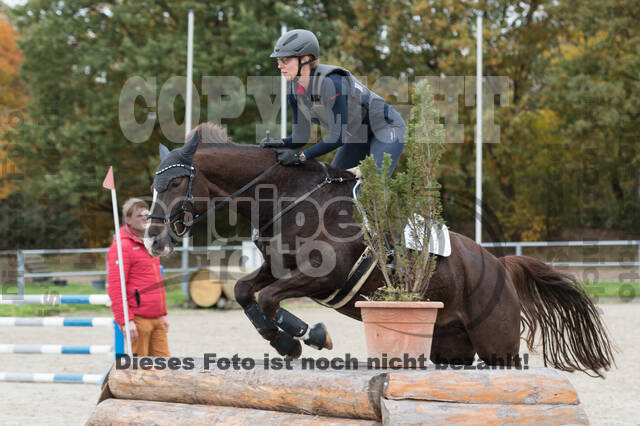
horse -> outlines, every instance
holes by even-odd
[[[279,166],[274,150],[226,141],[212,125],[200,124],[185,145],[172,151],[161,147],[161,162],[153,182],[154,196],[144,241],[148,251],[155,256],[169,253],[193,225],[228,203],[251,222],[256,244],[265,260],[257,271],[238,280],[234,289],[236,299],[257,330],[281,355],[293,358],[301,356],[301,342],[317,349],[332,348],[330,335],[322,323],[309,328],[306,323],[279,305],[285,299],[301,297],[325,300],[342,288],[353,266],[365,250],[361,228],[353,218],[354,205],[352,191],[356,181],[351,173],[313,160],[296,167]],[[445,303],[435,322],[430,360],[438,364],[471,365],[476,356],[488,365],[520,366],[520,339],[523,334],[530,350],[534,350],[534,339],[540,335],[544,364],[565,371],[579,371],[601,377],[613,364],[612,344],[594,304],[572,276],[560,272],[534,258],[523,256],[496,257],[468,237],[450,231],[451,255],[446,257],[439,256],[424,299]],[[381,272],[376,267],[355,295],[336,310],[353,319],[362,320],[355,302],[371,296],[384,282]]]

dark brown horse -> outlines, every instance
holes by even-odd
[[[207,144],[212,138],[211,128],[198,130],[185,146],[164,155],[154,182],[154,202],[145,240],[148,250],[154,255],[166,254],[194,222],[205,217],[214,200],[220,205],[231,201],[237,212],[250,220],[253,228],[260,231],[256,243],[265,258],[264,264],[254,273],[238,281],[235,287],[236,298],[260,333],[283,355],[300,356],[302,341],[316,348],[331,347],[330,338],[321,324],[307,330],[306,324],[279,306],[282,300],[298,297],[325,298],[343,286],[352,267],[364,250],[360,229],[352,218],[354,180],[350,173],[313,161],[298,167],[277,166],[275,153],[271,150],[228,142]],[[487,364],[517,364],[521,336],[527,327],[526,340],[531,350],[536,334],[541,338],[545,363],[566,371],[590,371],[600,375],[612,365],[613,359],[609,338],[593,303],[573,279],[530,257],[508,256],[499,259],[465,236],[452,232],[450,257],[439,257],[427,294],[428,299],[445,303],[435,326],[431,360],[438,363],[471,364],[476,353]],[[354,298],[337,311],[357,320],[362,319],[354,303],[373,292],[384,283],[381,273],[376,270]],[[253,296],[260,290],[258,301]]]

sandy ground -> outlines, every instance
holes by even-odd
[[[605,380],[591,378],[581,373],[566,374],[576,388],[592,425],[639,424],[640,376],[640,304],[627,304],[601,304],[604,318],[621,352],[617,354],[617,368],[609,372]],[[265,353],[278,356],[257,334],[241,311],[202,310],[198,311],[175,311],[170,313],[170,345],[173,355],[201,357],[205,353],[216,353],[220,356],[231,356],[237,353],[242,357],[262,358]],[[99,394],[99,387],[95,385],[0,383],[1,406],[0,425],[83,424],[94,407]],[[309,323],[324,322],[330,330],[334,343],[334,350],[318,352],[305,346],[303,356],[343,357],[347,351],[354,357],[366,359],[364,338],[362,324],[316,305],[298,303],[288,307]],[[17,372],[104,373],[110,365],[111,359],[104,355],[24,355],[0,354],[1,370]],[[0,332],[0,343],[100,344],[111,344],[112,332],[107,328],[1,327]],[[541,366],[540,358],[531,354],[530,366]],[[521,353],[528,352],[523,348]]]

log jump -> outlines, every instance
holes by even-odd
[[[439,370],[432,366],[425,370],[400,370],[368,369],[364,363],[353,370],[302,370],[300,361],[291,362],[292,370],[268,370],[256,359],[254,369],[204,369],[203,361],[196,358],[194,368],[162,369],[112,368],[104,384],[101,399],[86,424],[135,423],[174,424],[187,422],[193,424],[229,421],[235,424],[280,424],[285,421],[306,424],[447,424],[455,423],[476,424],[588,424],[588,419],[571,384],[559,371],[545,368],[490,370]]]

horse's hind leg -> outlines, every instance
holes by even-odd
[[[489,365],[506,366],[520,366],[519,352],[520,342],[520,307],[518,299],[509,287],[509,281],[497,297],[481,311],[477,305],[477,311],[472,310],[471,321],[466,325],[467,331],[474,348],[480,359]]]
[[[467,365],[471,365],[474,359],[475,351],[466,330],[461,322],[455,322],[447,324],[435,326],[432,346],[430,358],[433,363],[438,364]]]

